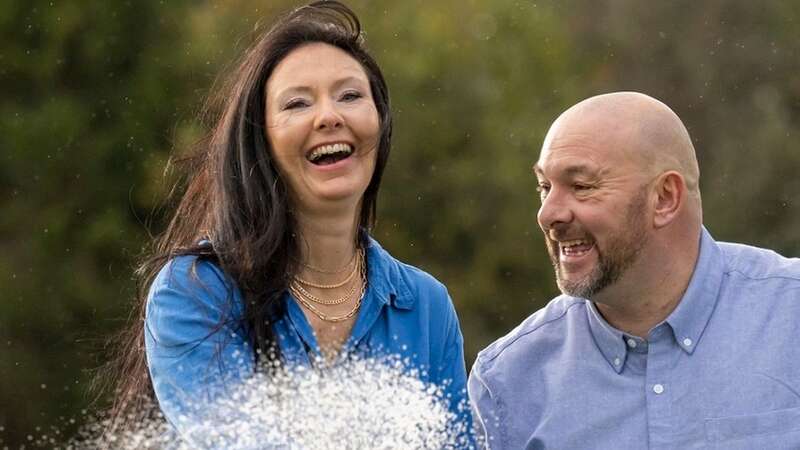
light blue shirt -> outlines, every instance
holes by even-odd
[[[145,327],[147,360],[154,389],[160,406],[167,419],[175,425],[180,414],[186,413],[188,404],[211,400],[218,394],[218,384],[241,379],[254,372],[254,355],[240,321],[242,314],[242,297],[240,292],[214,263],[199,260],[194,256],[182,256],[172,260],[161,270],[151,287],[147,303]],[[425,272],[397,261],[370,238],[366,250],[368,284],[361,307],[343,351],[369,357],[393,355],[407,361],[409,369],[414,369],[421,380],[441,386],[451,410],[469,422],[469,408],[466,401],[466,374],[463,350],[463,339],[454,307],[445,287]],[[287,293],[284,297],[286,313],[273,325],[285,364],[309,365],[320,350],[314,333],[303,312]]]
[[[700,253],[691,281],[679,305],[666,320],[651,330],[646,340],[629,336],[609,325],[589,300],[560,295],[511,332],[480,353],[469,377],[469,396],[490,449],[532,449],[800,449],[800,259],[788,259],[768,250],[735,244],[716,243],[704,228],[700,240]]]

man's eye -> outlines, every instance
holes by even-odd
[[[585,191],[590,190],[594,187],[590,185],[579,184],[575,184],[573,188],[577,191]]]
[[[546,196],[550,189],[550,186],[546,184],[542,183],[538,184],[536,188],[537,192],[539,192],[542,197]]]

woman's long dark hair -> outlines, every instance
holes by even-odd
[[[361,63],[368,78],[381,126],[374,173],[362,199],[359,221],[360,228],[369,229],[374,225],[378,192],[382,174],[389,155],[392,125],[387,84],[376,62],[365,49],[359,20],[353,11],[338,1],[319,1],[296,9],[281,18],[248,49],[209,105],[209,110],[218,113],[210,135],[192,156],[183,160],[187,185],[176,210],[165,232],[155,241],[151,252],[138,268],[139,292],[129,326],[117,340],[118,356],[101,375],[100,384],[115,386],[111,413],[112,422],[134,416],[143,402],[153,397],[144,351],[144,315],[148,289],[159,271],[171,258],[180,255],[193,255],[214,261],[241,291],[244,302],[244,316],[239,324],[246,330],[255,353],[280,359],[272,328],[273,319],[280,311],[282,297],[296,271],[302,239],[290,210],[288,187],[276,169],[266,131],[265,91],[267,80],[279,62],[293,50],[306,43],[319,42],[339,47]]]

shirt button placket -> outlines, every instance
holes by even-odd
[[[670,330],[666,329],[667,325],[662,325],[651,332],[647,345],[647,356],[646,377],[644,387],[644,392],[647,410],[649,448],[654,449],[670,448],[670,437],[674,434],[670,427],[672,389],[670,383],[670,368],[674,366],[673,359],[678,356],[674,350],[680,350],[675,344]]]

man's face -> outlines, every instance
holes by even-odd
[[[616,282],[637,263],[641,251],[648,239],[648,184],[644,182],[641,162],[621,150],[627,143],[621,130],[611,130],[602,134],[587,132],[586,128],[570,130],[569,125],[561,125],[549,134],[534,170],[537,176],[542,203],[538,215],[538,222],[544,233],[548,251],[555,269],[558,286],[564,294],[589,299]]]

